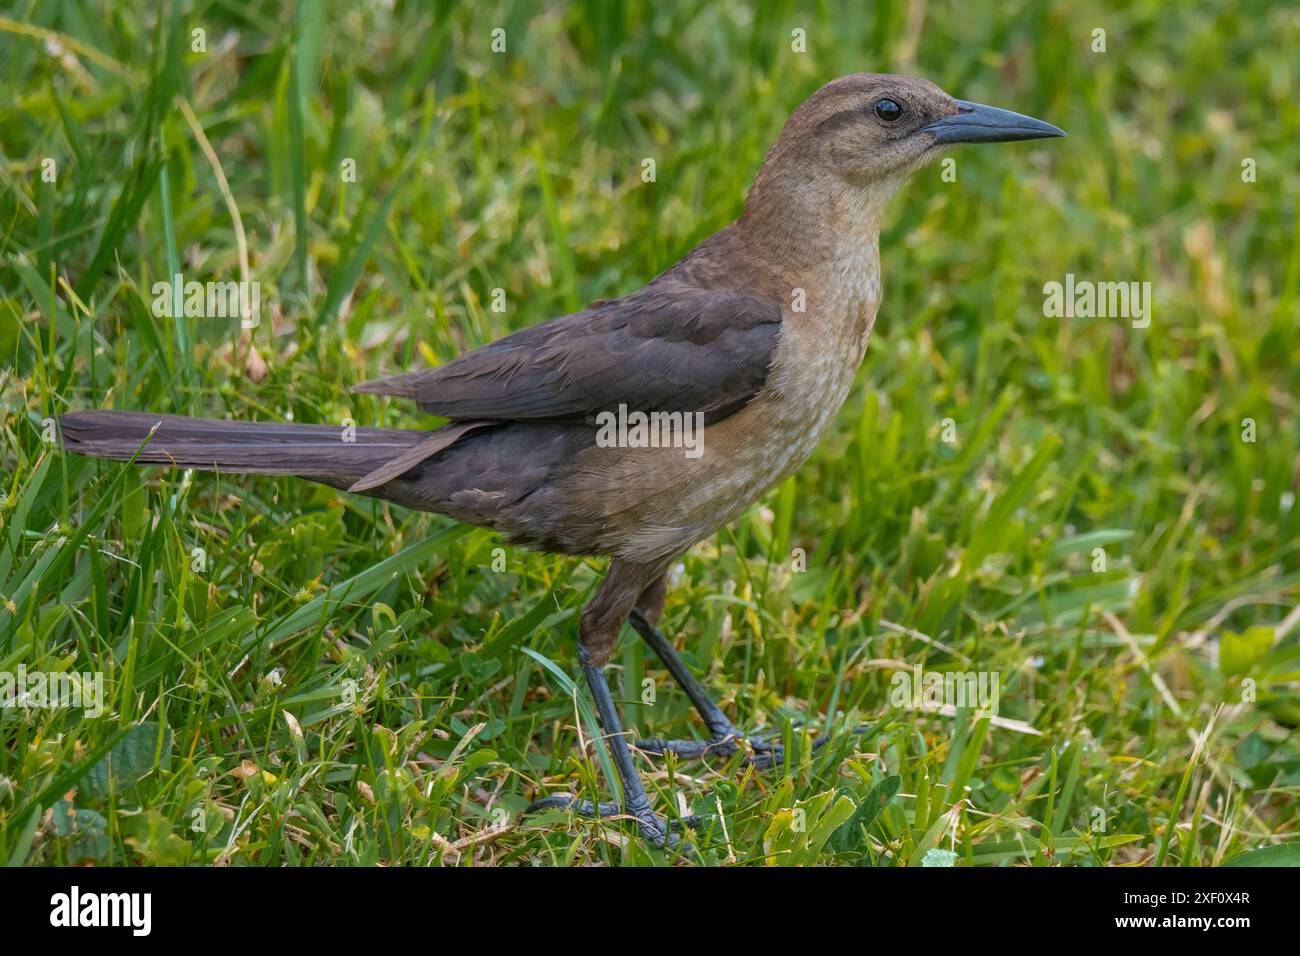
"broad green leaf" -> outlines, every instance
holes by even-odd
[[[1238,854],[1223,864],[1228,867],[1300,867],[1300,842],[1292,842],[1255,849]]]
[[[83,781],[83,790],[88,796],[105,797],[135,784],[157,766],[165,768],[170,765],[172,734],[171,728],[161,728],[157,722],[146,721],[132,726],[103,759],[90,769]]]

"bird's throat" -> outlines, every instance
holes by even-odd
[[[865,249],[876,249],[888,201],[902,180],[859,185],[836,179],[794,177],[777,184],[760,175],[752,190],[744,213],[735,225],[740,238],[774,267],[788,274],[805,274],[833,260],[857,260]]]

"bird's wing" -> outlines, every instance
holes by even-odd
[[[752,399],[766,379],[781,329],[781,304],[733,290],[702,289],[683,283],[660,280],[626,297],[520,331],[463,355],[444,366],[367,382],[354,391],[411,398],[426,411],[454,420],[480,419],[519,420],[585,419],[623,403],[632,411],[704,412],[707,422],[727,417]]]

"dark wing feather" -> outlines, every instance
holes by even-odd
[[[775,350],[781,323],[780,303],[731,290],[710,290],[662,279],[629,296],[523,330],[462,355],[445,366],[363,383],[355,391],[412,398],[426,411],[452,419],[540,420],[583,419],[625,403],[630,410],[703,412],[709,422],[728,416],[749,401],[763,385]]]

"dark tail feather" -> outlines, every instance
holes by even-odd
[[[120,411],[81,411],[60,416],[60,429],[65,450],[92,457],[157,464],[243,473],[294,475],[345,488],[406,453],[432,433],[424,431],[356,427],[354,435],[340,426],[238,422]]]

